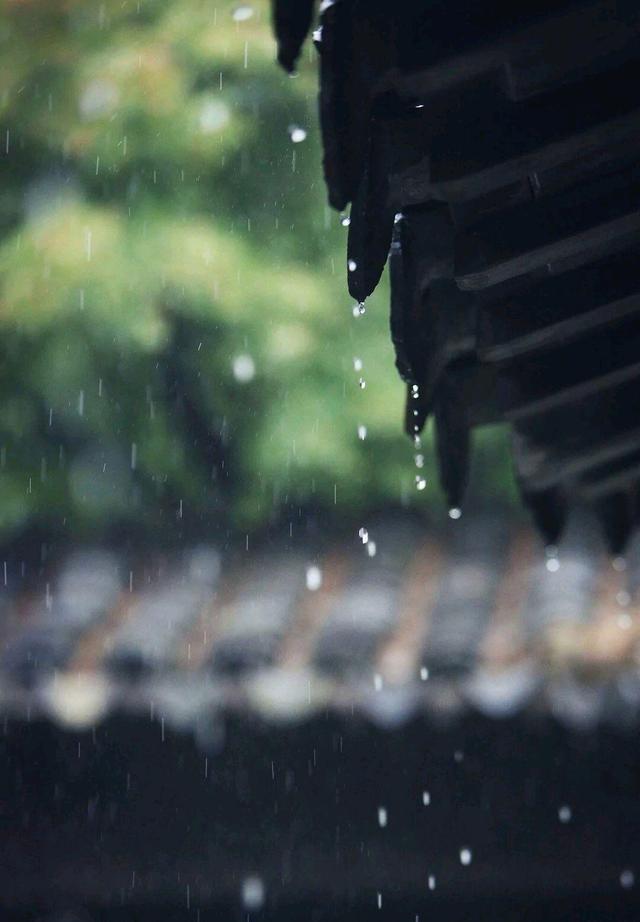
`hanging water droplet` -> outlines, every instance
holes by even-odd
[[[357,318],[358,317],[363,316],[366,312],[366,308],[363,302],[359,302],[353,306],[352,311],[353,316]]]
[[[460,519],[462,513],[459,507],[453,507],[449,509],[448,515],[451,519],[456,520]]]
[[[343,227],[348,227],[350,224],[350,217],[346,215],[342,215],[340,219],[340,222]]]
[[[349,259],[347,264],[349,273],[350,272],[354,272],[357,268],[357,263],[354,259]]]
[[[358,434],[358,438],[363,441],[366,439],[367,434],[367,430],[366,426],[362,425],[359,425],[357,430]]]
[[[472,851],[468,848],[462,848],[460,851],[460,861],[463,866],[470,866],[472,859]]]
[[[306,585],[308,590],[312,591],[316,591],[322,586],[322,571],[318,566],[312,565],[306,568]]]

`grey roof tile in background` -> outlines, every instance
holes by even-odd
[[[158,708],[184,725],[210,726],[215,712],[260,713],[266,720],[298,719],[322,708],[356,711],[388,726],[423,708],[448,718],[471,707],[497,718],[528,707],[545,709],[578,726],[592,719],[630,719],[640,703],[640,553],[634,542],[627,562],[606,557],[592,519],[575,517],[556,557],[547,555],[530,529],[495,515],[470,515],[443,528],[428,528],[401,516],[372,522],[366,545],[355,535],[345,545],[334,539],[321,554],[316,546],[274,547],[236,556],[203,546],[172,555],[161,563],[132,564],[108,552],[69,556],[42,577],[45,584],[36,594],[0,588],[3,611],[0,662],[0,709],[9,714],[42,713],[73,724],[99,719],[113,708],[149,713]]]

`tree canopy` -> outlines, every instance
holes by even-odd
[[[248,530],[262,525],[281,513],[302,507],[364,510],[387,502],[427,502],[434,492],[429,451],[422,471],[428,489],[416,495],[411,447],[401,434],[403,388],[396,375],[387,329],[386,291],[378,293],[361,316],[345,293],[345,227],[326,204],[319,150],[314,49],[307,48],[298,74],[291,79],[277,68],[267,2],[241,4],[219,0],[7,0],[0,15],[0,154],[5,174],[0,195],[0,535],[5,537],[37,521],[72,530],[124,522],[153,529],[175,526],[176,521],[217,521]],[[505,471],[488,465],[499,487]]]

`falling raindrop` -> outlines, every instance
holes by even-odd
[[[419,435],[414,435],[413,439],[414,443],[414,447],[417,449],[421,449],[421,439]]]
[[[403,213],[399,212],[394,215],[394,224],[397,224],[401,222],[403,218]]]
[[[629,592],[625,590],[620,590],[616,595],[616,600],[619,606],[623,607],[627,607],[631,601],[631,597]]]
[[[363,544],[365,545],[369,542],[369,537],[368,530],[364,527],[360,527],[358,534]]]
[[[306,587],[311,591],[316,591],[322,586],[322,572],[320,568],[314,564],[306,568]]]
[[[460,861],[463,866],[470,866],[472,859],[472,851],[468,848],[462,848],[460,851]]]
[[[291,125],[289,128],[289,135],[292,142],[296,144],[303,142],[307,136],[307,131],[303,128],[299,126]]]
[[[429,671],[427,667],[426,666],[422,666],[420,670],[420,677],[421,681],[427,681],[429,677]]]
[[[462,513],[459,507],[453,507],[449,509],[448,515],[451,519],[456,520],[460,519]]]
[[[227,106],[218,99],[205,99],[199,114],[199,125],[200,131],[204,134],[212,134],[224,128],[230,120],[231,114]]]
[[[234,357],[232,361],[232,366],[233,374],[236,380],[241,383],[248,383],[255,377],[255,364],[253,358],[247,354],[241,354]]]
[[[359,425],[357,430],[358,434],[358,438],[363,441],[366,439],[367,434],[367,430],[366,426],[362,425]]]
[[[359,380],[359,385],[360,389],[365,389],[366,387],[366,381],[363,379],[365,378],[360,377]]]
[[[427,484],[427,480],[419,476],[417,476],[416,479],[416,487],[418,491],[422,491],[426,488]]]
[[[385,828],[387,825],[388,817],[386,808],[381,805],[378,809],[378,823],[381,828]]]
[[[415,456],[415,464],[417,468],[422,469],[424,466],[424,455],[418,452]]]
[[[424,806],[429,806],[431,802],[431,797],[429,792],[425,790],[425,791],[422,792],[422,802]]]
[[[550,557],[546,562],[546,568],[549,572],[553,573],[557,572],[560,568],[560,562],[557,557]]]
[[[436,886],[436,879],[435,875],[429,875],[428,880],[428,887],[430,891],[431,891],[435,890]]]
[[[248,20],[253,17],[254,11],[252,7],[248,5],[241,5],[236,8],[233,12],[232,17],[235,22],[243,22]]]
[[[377,896],[377,905],[378,909],[382,909],[382,893],[378,891]]]
[[[79,109],[82,119],[90,121],[108,115],[116,107],[119,97],[118,87],[111,80],[95,79],[86,84],[81,93],[79,100]]]
[[[413,384],[415,385],[412,385],[412,395],[413,399],[418,399],[419,397],[419,388],[417,384]]]
[[[367,553],[369,557],[373,557],[376,555],[377,547],[375,541],[369,541],[367,544]]]
[[[363,366],[363,364],[362,359],[358,358],[359,357],[354,357],[353,362],[354,370],[358,372],[362,370]]]
[[[620,883],[623,889],[630,889],[634,887],[635,881],[635,876],[633,871],[629,869],[626,869],[621,872],[620,877]]]
[[[562,805],[558,811],[558,816],[561,823],[566,824],[570,822],[572,818],[572,812],[571,808],[567,805]]]
[[[261,909],[264,904],[265,898],[265,888],[262,879],[256,876],[251,876],[243,879],[241,890],[241,897],[243,905],[247,910],[254,911]]]

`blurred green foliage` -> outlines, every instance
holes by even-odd
[[[316,113],[315,51],[308,47],[298,76],[290,79],[277,69],[266,1],[244,5],[216,0],[5,0],[0,13],[0,156],[4,173],[0,191],[0,536],[37,522],[75,531],[121,521],[156,529],[175,529],[181,521],[221,522],[249,530],[299,506],[361,510],[387,502],[426,502],[435,476],[427,456],[428,491],[415,496],[411,447],[401,434],[403,389],[395,373],[387,329],[386,291],[376,294],[363,317],[354,317],[344,278],[345,229],[325,204]]]

